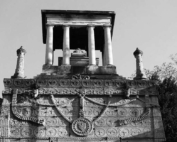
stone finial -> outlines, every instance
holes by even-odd
[[[137,56],[135,55],[141,54],[142,57],[143,53],[141,50],[140,51],[138,47],[137,47],[133,54],[134,54],[135,58]]]
[[[136,77],[133,79],[138,80],[146,79],[146,76],[144,70],[142,59],[143,52],[137,48],[134,53],[133,53],[136,59]]]
[[[13,78],[20,78],[18,79],[23,78],[25,77],[24,74],[24,55],[26,54],[26,50],[22,48],[24,47],[21,46],[17,51],[17,57],[18,55],[17,60],[16,68],[14,76],[10,77]]]
[[[22,48],[24,47],[21,46],[18,50],[17,48],[17,56],[18,56],[23,53],[26,54],[26,50]]]

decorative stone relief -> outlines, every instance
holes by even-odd
[[[18,92],[13,91],[12,104],[12,108],[13,118],[10,119],[10,136],[18,138],[19,137],[26,137],[46,138],[51,137],[51,139],[57,137],[55,141],[62,141],[62,138],[66,139],[72,136],[76,137],[68,141],[80,141],[84,140],[95,141],[104,137],[111,140],[120,140],[117,138],[139,137],[145,135],[152,136],[151,129],[152,122],[150,116],[150,110],[146,103],[146,99],[138,98],[134,96],[149,94],[145,89],[139,89],[132,87],[135,83],[127,82],[126,83],[129,88],[123,88],[125,82],[121,82],[113,80],[101,80],[83,79],[83,76],[77,76],[72,79],[61,79],[27,80],[29,81],[21,80],[5,80],[5,83],[13,88],[7,88],[3,93],[7,95],[11,94],[14,86],[18,87],[23,86]],[[34,89],[30,86],[36,82],[39,87],[37,97],[34,96]],[[155,128],[161,128],[161,121],[155,118],[154,123]],[[144,82],[135,81],[137,86],[145,86]],[[151,86],[153,84],[146,84],[151,90],[151,95],[154,95]],[[8,110],[6,114],[10,114],[10,107],[9,105]],[[123,98],[126,94],[130,98]]]
[[[75,121],[73,121],[72,125],[72,129],[74,133],[80,136],[87,136],[90,132],[92,129],[92,124],[88,119],[84,118],[80,118],[76,119]]]
[[[79,74],[75,74],[77,75],[73,75],[72,78],[72,79],[76,80],[75,79],[79,80],[77,79],[89,80],[90,78],[90,76],[83,75]]]
[[[149,87],[149,90],[153,92],[154,90],[153,84],[154,85],[155,85],[155,81],[146,81],[148,80],[140,81],[136,80],[136,81],[127,80],[121,81],[123,80],[105,80],[95,79],[97,80],[91,79],[53,79],[49,79],[45,78],[47,79],[4,79],[4,82],[5,88],[15,88],[19,87],[19,89],[22,87],[26,89],[29,89],[32,85],[36,84],[41,87],[43,88],[47,88],[52,87],[50,88],[67,87],[108,87],[110,86],[114,88],[121,88],[123,89],[125,85],[127,85],[131,88],[135,86],[140,87]],[[81,77],[82,78],[90,78],[88,77]],[[76,77],[76,78],[80,78],[80,77]],[[151,89],[152,86],[152,91]]]
[[[41,98],[35,101],[34,99],[32,102],[32,98],[25,99],[21,99],[22,102],[17,103],[17,91],[13,93],[12,106],[12,111],[14,115],[20,119],[37,123],[42,124],[45,120],[45,126],[50,127],[46,131],[46,135],[49,137],[54,137],[60,135],[60,136],[69,134],[66,130],[59,130],[54,127],[57,125],[61,125],[57,122],[59,121],[56,112],[57,111],[64,120],[71,124],[72,131],[79,136],[88,136],[93,129],[93,124],[98,127],[106,126],[111,127],[120,126],[130,124],[134,122],[142,121],[149,113],[148,109],[141,114],[136,108],[132,108],[130,112],[128,108],[117,108],[130,103],[136,101],[136,99],[131,99],[133,100],[127,99],[112,103],[111,105],[109,99],[105,100],[103,99],[86,97],[84,94],[77,94],[80,99],[80,117],[78,118],[72,119],[73,114],[69,114],[71,110],[73,113],[73,108],[71,108],[72,104],[75,99],[61,98],[60,99],[56,98],[52,95],[46,100]],[[95,130],[95,135],[99,136],[103,135],[107,135],[111,137],[115,137],[118,135],[116,129],[102,129],[100,128]],[[24,130],[20,130],[22,137],[34,135],[32,130],[30,129],[27,130],[27,127],[24,127]],[[85,106],[85,102],[88,102],[98,106],[99,109],[90,109]],[[29,104],[31,103],[38,109],[36,113],[34,108],[33,110],[31,105],[25,107],[21,107],[20,104]],[[40,117],[41,121],[33,116],[44,116],[44,118]],[[125,119],[119,119],[115,116],[123,116]],[[121,132],[120,135],[127,135]],[[13,133],[17,133],[19,131],[13,131]],[[24,103],[29,99],[28,103]],[[61,124],[63,127],[65,123]],[[50,97],[51,101],[48,101]],[[37,115],[31,115],[35,113]],[[127,116],[130,117],[131,118],[127,118]],[[111,116],[112,118],[108,118]],[[54,116],[56,117],[49,117]],[[134,133],[136,132],[131,132]]]

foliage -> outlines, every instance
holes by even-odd
[[[172,62],[168,63],[164,63],[160,66],[155,66],[153,70],[151,70],[145,69],[145,72],[149,80],[157,80],[158,84],[157,84],[159,103],[160,104],[163,121],[165,131],[167,142],[170,142],[177,141],[177,67],[176,69],[177,61],[177,54],[173,55],[171,55]]]
[[[153,70],[151,71],[147,69],[145,69],[145,72],[148,79],[160,79],[158,80],[162,81],[166,78],[168,78],[173,77],[176,81],[177,79],[177,70],[174,63],[170,62],[171,63],[164,63],[160,66],[156,65],[158,66],[155,66]]]
[[[177,141],[177,86],[176,81],[173,77],[170,77],[166,78],[157,85],[157,88],[159,93],[158,97],[159,99],[159,103],[161,107],[161,111],[163,120],[166,137],[168,142],[173,141]]]

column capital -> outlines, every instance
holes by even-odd
[[[87,26],[87,30],[89,28],[95,28],[96,25],[92,24],[88,24]]]
[[[70,25],[66,25],[68,24],[64,25],[63,23],[62,27],[65,28],[67,27],[70,28]]]
[[[46,24],[46,27],[52,27],[52,28],[56,25],[50,24]]]
[[[105,24],[104,23],[103,28],[112,28],[112,25],[110,24]]]

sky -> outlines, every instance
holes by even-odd
[[[3,82],[3,78],[10,78],[15,72],[17,58],[16,51],[21,45],[27,51],[25,58],[25,75],[27,78],[31,78],[42,73],[42,66],[45,62],[45,45],[42,41],[42,32],[41,11],[42,9],[51,10],[78,10],[111,11],[115,11],[116,13],[113,36],[112,41],[113,47],[114,65],[116,66],[118,74],[125,77],[130,77],[136,70],[136,61],[133,55],[133,53],[137,47],[144,52],[143,59],[144,67],[151,70],[155,65],[159,65],[165,62],[169,62],[170,60],[169,55],[177,53],[177,0],[0,0],[0,61],[1,59],[0,68],[0,91],[4,90]],[[60,50],[55,53],[55,58],[62,55]],[[56,58],[54,63],[57,64]]]

